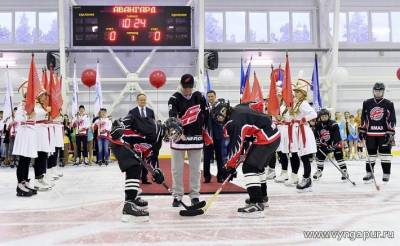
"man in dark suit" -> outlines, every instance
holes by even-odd
[[[211,158],[212,160],[215,152],[215,159],[217,163],[217,170],[218,168],[217,177],[217,181],[221,184],[224,180],[224,161],[226,156],[225,147],[225,139],[223,133],[223,126],[214,121],[210,116],[208,126],[211,129],[213,141],[213,145],[205,145],[203,150],[204,155],[203,160],[203,167],[204,183],[210,183],[211,179],[210,166]],[[207,92],[208,103],[209,109],[217,101],[216,92],[212,90]]]
[[[129,111],[129,115],[130,114],[136,117],[149,118],[155,120],[155,118],[154,111],[146,106],[147,102],[147,98],[145,94],[140,92],[137,96],[137,104],[138,106]],[[149,182],[147,178],[148,172],[146,168],[142,166],[142,174],[141,181],[142,179],[142,184],[151,184],[151,182]],[[153,153],[153,155],[151,159],[152,160],[152,164],[154,167],[155,163],[158,163],[158,153]]]

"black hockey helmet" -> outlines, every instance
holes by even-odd
[[[385,87],[384,83],[380,82],[376,82],[373,87],[373,92],[374,98],[378,99],[383,98],[384,93],[385,89]]]
[[[219,98],[213,105],[211,109],[211,116],[215,121],[220,122],[219,117],[224,117],[224,122],[228,121],[227,120],[227,111],[229,110],[230,106],[229,102],[222,98]],[[224,112],[225,110],[225,114]]]
[[[321,116],[326,115],[328,116],[328,120],[331,119],[331,115],[329,110],[325,108],[321,109],[318,113],[318,119],[321,120]]]
[[[174,142],[180,139],[180,138],[183,133],[183,128],[182,124],[178,119],[174,117],[171,117],[167,119],[164,124],[165,126],[166,134],[165,132],[165,137],[173,141]]]
[[[182,76],[180,81],[182,88],[193,88],[194,86],[194,77],[190,74],[185,74],[183,75]]]
[[[373,87],[373,90],[383,90],[384,92],[385,88],[385,87],[384,83],[378,82],[376,82]]]

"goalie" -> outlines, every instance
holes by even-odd
[[[121,171],[125,173],[125,201],[122,213],[122,222],[139,221],[149,221],[149,213],[147,209],[148,202],[139,197],[139,188],[142,166],[143,164],[147,168],[152,168],[149,163],[152,151],[158,151],[161,147],[163,138],[168,137],[173,140],[180,137],[182,133],[179,122],[175,122],[174,119],[168,119],[164,125],[156,122],[148,118],[139,118],[129,114],[125,118],[114,121],[112,126],[111,133],[112,141],[111,148],[118,162]],[[161,185],[164,181],[164,176],[160,168],[150,169],[153,176],[153,181]]]

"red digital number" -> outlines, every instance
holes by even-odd
[[[161,32],[159,31],[155,31],[154,34],[153,39],[155,42],[159,42],[161,39]]]
[[[125,18],[127,19],[122,19],[122,28],[130,28],[131,24],[131,19],[129,18]]]
[[[135,20],[134,18],[133,28],[137,29],[140,28],[145,28],[147,25],[147,20],[145,19],[136,18]]]
[[[116,40],[117,36],[117,35],[116,31],[110,31],[108,34],[108,40],[114,42]]]

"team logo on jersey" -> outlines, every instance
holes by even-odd
[[[383,118],[384,110],[383,108],[379,107],[374,107],[370,112],[370,118],[375,121],[379,121]]]
[[[192,123],[197,121],[198,116],[201,110],[200,105],[200,104],[193,106],[187,109],[184,115],[182,116],[181,121],[183,126],[188,125]]]
[[[320,132],[320,138],[326,142],[330,139],[330,132],[328,130],[322,129]]]

